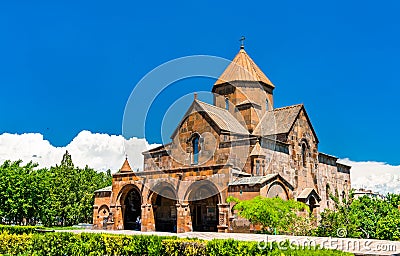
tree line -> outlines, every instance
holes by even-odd
[[[259,196],[249,200],[242,201],[232,197],[228,198],[228,202],[235,202],[234,210],[238,212],[238,215],[249,220],[251,223],[261,225],[263,233],[268,233],[297,235],[341,237],[392,240],[400,241],[400,194],[389,194],[384,198],[365,196],[355,198],[352,190],[348,197],[341,200],[335,194],[330,194],[330,199],[334,201],[335,209],[325,209],[321,214],[318,220],[310,212],[307,205],[293,200],[283,200],[279,198],[267,198]]]
[[[88,166],[81,168],[74,166],[71,155],[67,151],[64,155],[60,164],[49,168],[39,168],[38,164],[30,162],[24,165],[21,160],[17,161],[5,161],[0,167],[0,223],[7,224],[34,225],[41,223],[46,226],[68,226],[80,223],[90,223],[92,220],[94,197],[94,191],[103,187],[111,185],[112,176],[110,170],[106,172],[97,172]]]
[[[367,195],[355,199],[351,190],[348,200],[345,198],[340,201],[338,197],[331,195],[330,197],[335,203],[335,209],[331,210],[327,209],[322,212],[320,222],[316,233],[321,236],[340,236],[340,231],[343,231],[342,236],[354,238],[360,238],[379,239],[400,241],[400,194],[388,194],[383,198],[367,196]]]

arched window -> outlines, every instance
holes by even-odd
[[[329,208],[330,196],[330,188],[329,184],[326,184],[326,192],[325,190],[326,194],[327,205]]]
[[[256,176],[259,176],[260,174],[260,161],[258,160],[256,160]]]
[[[267,98],[266,100],[266,111],[270,110],[269,109],[269,102]]]
[[[301,150],[302,157],[303,167],[306,167],[307,161],[307,147],[305,143],[302,143]]]
[[[195,136],[192,141],[193,151],[193,164],[198,164],[199,147],[199,136]]]
[[[227,98],[225,98],[225,109],[228,110],[229,110],[229,99]]]

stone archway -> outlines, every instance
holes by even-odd
[[[127,230],[140,230],[140,225],[138,221],[141,217],[141,197],[140,192],[137,188],[137,187],[132,186],[121,199],[121,203],[123,212],[123,217],[124,229]]]
[[[218,205],[220,202],[220,196],[219,192],[217,188],[212,182],[208,181],[199,181],[192,184],[189,188],[187,192],[187,199],[189,203],[190,211],[191,215],[192,229],[194,231],[218,231],[219,219],[219,209]]]
[[[278,182],[274,182],[269,188],[266,196],[269,198],[272,198],[279,197],[284,200],[288,200],[288,194],[285,188],[282,184]]]
[[[170,184],[166,182],[158,183],[152,190],[154,192],[150,195],[150,199],[152,206],[153,210],[153,214],[155,226],[155,231],[172,232],[176,232],[177,228],[177,198],[176,193],[174,187]]]

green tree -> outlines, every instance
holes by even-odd
[[[5,161],[0,167],[0,222],[23,224],[35,224],[40,221],[47,226],[58,225],[72,225],[81,222],[90,222],[92,219],[92,209],[94,198],[94,191],[100,188],[111,185],[111,173],[109,170],[105,173],[96,171],[88,167],[82,168],[75,167],[70,154],[66,152],[61,160],[61,164],[49,169],[40,169],[37,164],[30,162],[24,166],[21,165],[22,161]]]
[[[399,195],[390,194],[384,199],[365,196],[354,199],[351,192],[348,201],[344,200],[341,201],[336,197],[332,195],[331,196],[335,203],[335,209],[332,210],[328,209],[321,213],[321,219],[316,233],[321,236],[343,236],[343,233],[339,234],[337,230],[346,230],[345,236],[355,238],[370,238],[379,239],[400,240],[400,212],[398,208],[399,199]]]
[[[100,188],[111,185],[111,176],[110,172],[106,173],[99,173],[87,166],[84,168],[78,168],[74,166],[71,155],[70,155],[67,150],[63,157],[60,165],[50,168],[50,182],[51,186],[50,190],[51,204],[48,209],[48,213],[51,217],[47,220],[46,225],[58,225],[67,226],[76,224],[82,222],[90,222],[92,218],[92,208],[94,201],[94,191]]]
[[[13,161],[15,162],[5,161],[0,167],[0,216],[3,217],[3,221],[8,220],[8,221],[20,224],[26,223],[30,224],[40,218],[40,210],[45,202],[44,196],[47,191],[42,186],[43,175],[42,177],[43,169],[36,170],[37,164],[30,162],[24,166],[21,166],[22,161]]]
[[[236,203],[233,209],[238,211],[239,216],[249,220],[252,224],[258,224],[262,225],[262,232],[273,233],[275,230],[279,233],[301,234],[310,233],[312,229],[312,218],[310,215],[309,209],[306,204],[292,200],[284,200],[278,197],[272,198],[267,198],[258,196],[252,199],[242,201],[232,197],[228,198],[227,202],[232,202]]]

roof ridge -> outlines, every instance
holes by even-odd
[[[298,104],[296,104],[288,106],[281,107],[279,108],[275,108],[270,111],[282,110],[287,109],[288,109],[300,106],[304,106],[304,104],[302,103]]]
[[[253,66],[255,65],[251,65],[250,61],[251,61],[256,65],[254,61],[247,53],[244,49],[242,49],[244,54],[246,55],[248,59],[247,60],[249,65],[248,65],[254,72],[258,77],[256,77],[260,80],[262,79],[261,76],[263,75],[259,74],[259,73],[255,67]],[[266,76],[265,73],[264,76]],[[260,71],[262,72],[261,69]]]
[[[247,98],[247,99],[244,100],[237,104],[235,105],[237,106],[243,104],[247,102],[251,102],[249,103],[260,105],[258,103],[252,100]]]
[[[232,114],[232,113],[225,109],[197,100],[195,100],[195,103],[200,107],[202,111],[206,112],[210,117],[217,125],[218,126],[224,130],[225,130],[240,134],[249,134],[248,130],[243,126],[239,123],[239,122]]]
[[[195,101],[199,103],[205,104],[205,105],[216,108],[216,109],[226,111],[230,113],[229,111],[223,108],[218,107],[214,105],[201,101],[197,99]]]
[[[294,104],[296,105],[287,106],[273,109],[264,113],[252,134],[257,134],[264,135],[265,130],[269,130],[267,133],[277,134],[282,133],[291,127],[292,124],[295,120],[294,114],[297,116],[299,112],[304,105],[302,104]],[[265,123],[268,118],[273,118],[268,120],[274,120],[274,126],[272,126],[274,129],[271,128],[271,124]],[[282,119],[282,115],[285,117]],[[290,123],[290,126],[287,125]]]

